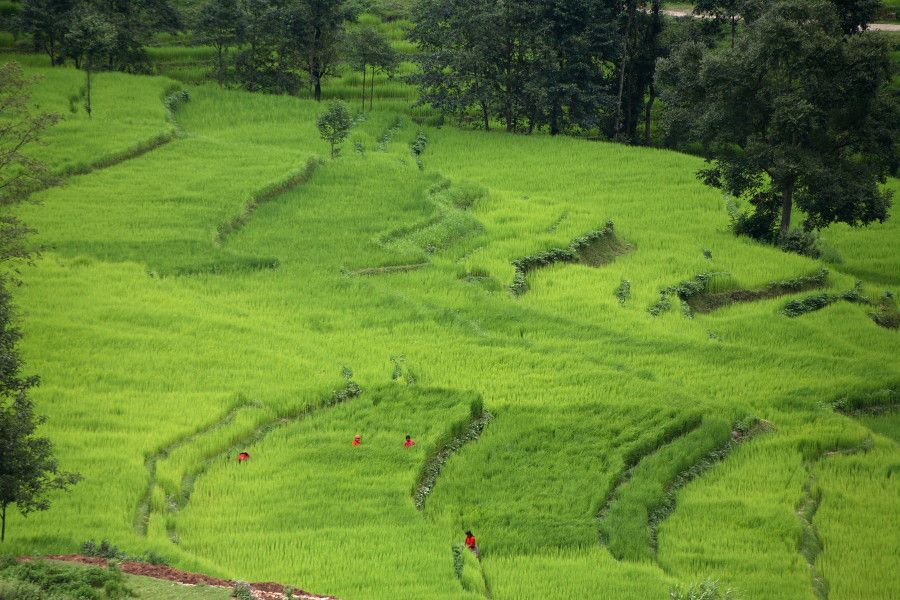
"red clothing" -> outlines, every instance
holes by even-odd
[[[355,437],[352,443],[352,446],[360,446],[361,444],[361,440],[359,437]]]
[[[249,460],[250,456],[249,453],[245,452],[240,452],[237,459],[239,462],[243,462]]]
[[[410,447],[415,445],[416,443],[414,440],[410,439],[409,439],[405,441],[404,446],[406,447]]]
[[[465,545],[470,549],[474,550],[477,548],[477,544],[476,539],[474,535],[470,536],[467,536],[465,540]]]

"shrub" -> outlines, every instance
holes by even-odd
[[[684,590],[679,587],[670,590],[670,598],[673,600],[737,600],[738,596],[734,590],[720,588],[718,582],[708,579],[700,583],[692,585]]]
[[[818,237],[814,231],[790,230],[779,235],[777,244],[783,251],[796,253],[814,258],[820,258],[822,253]]]
[[[614,293],[620,304],[624,306],[631,296],[631,285],[629,280],[623,279],[615,290]]]
[[[233,589],[232,594],[232,598],[239,600],[253,600],[253,596],[252,591],[249,585],[245,583],[237,583]]]
[[[22,594],[32,593],[34,588],[42,592],[51,592],[52,598],[75,598],[79,600],[119,600],[135,596],[126,586],[122,572],[114,566],[106,568],[60,565],[43,561],[23,562],[3,570],[3,577],[16,584],[21,583],[27,584],[16,586]],[[8,597],[23,600],[33,597],[28,595],[12,596]],[[0,592],[0,598],[7,599],[6,595]],[[47,595],[42,594],[36,597],[42,599]]]
[[[900,328],[900,312],[897,307],[895,299],[892,293],[888,291],[884,295],[878,304],[878,311],[870,315],[873,320],[879,325],[886,328],[896,329]]]
[[[190,100],[190,93],[182,89],[178,89],[171,92],[166,95],[163,101],[166,108],[169,112],[174,114],[181,106]]]
[[[778,218],[777,213],[764,211],[757,208],[755,213],[739,212],[732,216],[732,230],[735,235],[742,236],[746,236],[761,242],[770,243],[775,239],[775,224]]]
[[[92,557],[101,557],[109,560],[112,559],[124,560],[129,558],[127,554],[122,551],[108,540],[104,538],[99,545],[91,539],[82,544],[82,554]]]
[[[6,580],[0,579],[0,597],[4,600],[44,600],[44,595],[39,587],[31,583],[17,580]]]
[[[353,123],[350,111],[346,104],[342,101],[332,101],[324,112],[317,117],[317,125],[321,138],[330,144],[331,150],[331,157],[334,158],[338,156],[339,150],[338,146],[345,140]]]

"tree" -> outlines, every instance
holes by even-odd
[[[296,71],[296,66],[299,61],[294,32],[296,14],[285,0],[247,0],[245,14],[244,49],[237,55],[236,62],[237,76],[247,90],[295,94],[300,90],[301,81]]]
[[[89,118],[93,113],[93,95],[92,76],[93,72],[104,56],[108,56],[116,44],[116,29],[104,16],[88,6],[77,10],[73,15],[70,29],[65,38],[68,53],[76,61],[76,65],[82,65],[86,75],[86,95],[85,108]]]
[[[744,9],[745,0],[697,0],[694,5],[694,13],[698,15],[710,16],[717,21],[728,21],[730,28],[730,44],[732,48],[734,47],[737,28],[737,23],[741,16]]]
[[[7,264],[10,260],[27,258],[29,254],[24,238],[30,230],[14,215],[9,212],[9,207],[22,202],[34,191],[54,182],[55,178],[46,166],[26,151],[37,142],[44,131],[58,121],[58,115],[43,113],[32,114],[29,107],[30,97],[29,91],[32,80],[26,79],[18,63],[10,62],[0,67],[0,117],[5,125],[0,128],[0,212],[0,264]]]
[[[882,4],[880,0],[832,0],[836,8],[841,19],[843,30],[847,33],[851,33],[863,30],[874,20]]]
[[[319,115],[317,122],[318,129],[323,140],[329,142],[331,147],[331,157],[335,158],[339,151],[336,147],[345,140],[353,123],[353,119],[347,106],[343,101],[333,101],[329,105],[325,112]]]
[[[421,0],[414,6],[410,39],[418,44],[420,72],[411,78],[420,87],[420,101],[463,120],[479,115],[483,127],[489,130],[492,118],[501,118],[508,131],[533,130],[546,124],[553,134],[576,128],[584,130],[597,127],[599,110],[614,103],[608,96],[614,70],[612,62],[617,55],[615,20],[617,4],[610,0],[508,0],[501,2],[486,0]]]
[[[11,326],[11,312],[10,299],[5,280],[0,281],[0,387],[0,484],[0,542],[5,540],[8,508],[14,504],[25,517],[31,512],[45,510],[50,507],[49,491],[65,489],[79,481],[81,477],[76,473],[60,471],[49,439],[35,436],[35,429],[45,420],[33,413],[33,403],[28,397],[28,390],[38,383],[36,377],[23,378],[19,375],[20,359],[14,347],[21,334]]]
[[[69,14],[74,4],[73,0],[24,0],[22,4],[19,19],[19,27],[25,32],[31,34],[35,50],[46,53],[49,57],[52,66],[61,64],[65,61],[64,44],[64,38],[68,28]]]
[[[80,479],[77,474],[60,472],[49,439],[34,436],[36,428],[44,419],[35,416],[28,391],[37,384],[37,378],[20,376],[22,362],[15,346],[22,335],[12,324],[13,314],[8,286],[11,279],[7,271],[0,274],[0,541],[5,540],[8,508],[15,504],[23,515],[49,507],[48,491],[67,487]],[[29,110],[29,81],[23,78],[21,68],[15,63],[6,63],[0,70],[0,117],[6,125],[0,129],[0,251],[0,266],[6,271],[11,264],[31,257],[24,238],[28,230],[19,220],[9,214],[9,207],[25,200],[31,192],[53,180],[45,166],[25,153],[25,149],[39,139],[40,134],[58,120],[54,114],[32,114]]]
[[[805,213],[804,230],[815,230],[834,222],[862,225],[887,219],[892,195],[878,186],[897,166],[900,113],[888,90],[893,70],[886,41],[870,33],[843,35],[842,22],[831,3],[813,0],[782,0],[769,5],[758,18],[747,24],[746,33],[739,38],[734,49],[702,51],[695,46],[678,55],[680,73],[697,73],[667,88],[666,104],[678,107],[695,106],[691,113],[682,109],[680,115],[688,120],[691,134],[714,152],[711,167],[699,173],[704,182],[750,202],[754,211],[738,221],[738,230],[772,242],[786,235],[790,228],[795,204]]]
[[[224,84],[226,69],[224,59],[229,47],[242,43],[245,31],[245,14],[241,4],[236,0],[211,0],[202,6],[196,25],[201,40],[214,46],[217,54],[217,76],[220,86]]]
[[[348,37],[349,61],[354,68],[361,71],[363,75],[363,83],[362,106],[364,111],[366,99],[366,76],[368,68],[372,68],[370,102],[370,111],[374,103],[374,90],[376,70],[380,70],[390,76],[395,72],[399,61],[398,55],[386,38],[379,30],[370,26],[365,26],[351,32]]]
[[[300,60],[308,75],[309,83],[316,101],[321,101],[321,86],[323,78],[337,74],[338,58],[337,51],[344,34],[344,21],[353,14],[344,4],[343,0],[297,0],[296,10],[293,21],[293,28]]]

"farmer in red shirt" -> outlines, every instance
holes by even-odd
[[[361,446],[361,436],[362,435],[358,434],[354,437],[352,444],[352,446]]]
[[[406,435],[404,446],[408,448],[413,446],[417,443],[413,440],[412,440],[410,435]]]
[[[250,459],[250,455],[248,452],[244,451],[244,452],[239,453],[237,458],[238,462],[245,462],[249,460]]]
[[[480,559],[480,553],[477,544],[476,538],[471,530],[466,531],[465,545],[469,549],[474,553],[476,557]]]

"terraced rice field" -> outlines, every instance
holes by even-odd
[[[188,85],[190,100],[170,115],[162,104],[172,79],[98,74],[94,119],[68,112],[66,98],[82,81],[75,70],[30,68],[44,76],[35,100],[67,116],[39,151],[58,170],[76,174],[20,210],[45,249],[17,291],[28,370],[43,377],[35,397],[65,468],[80,471],[86,478],[45,513],[11,519],[5,551],[22,554],[75,552],[86,539],[108,538],[134,555],[151,549],[183,568],[240,580],[277,581],[344,598],[664,598],[671,587],[713,578],[749,599],[815,599],[875,599],[900,598],[900,518],[896,413],[847,415],[831,403],[897,405],[900,372],[898,332],[876,325],[869,306],[841,302],[792,320],[780,310],[809,290],[697,312],[673,293],[668,310],[650,314],[663,289],[708,273],[708,293],[763,289],[769,284],[829,272],[816,289],[841,294],[862,280],[862,293],[874,299],[897,287],[899,229],[895,220],[869,230],[829,229],[827,264],[731,236],[725,199],[696,181],[701,159],[681,154],[572,139],[439,129],[416,124],[403,101],[383,99],[353,129],[340,158],[330,161],[313,123],[322,107],[309,101]],[[512,294],[518,260],[564,248],[613,222],[618,251],[596,264],[562,260],[524,273],[528,294]],[[445,459],[420,511],[415,497],[428,461],[483,412],[494,416],[475,439],[457,445]],[[468,528],[478,535],[483,561],[455,550]],[[427,141],[418,166],[409,145],[421,132]],[[246,465],[233,460],[241,449],[252,454]],[[404,449],[406,433],[418,443]]]

